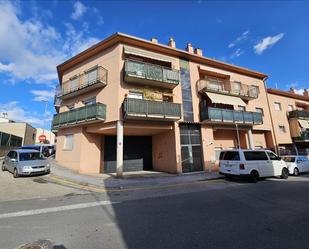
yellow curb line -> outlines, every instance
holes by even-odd
[[[104,187],[97,187],[93,185],[85,185],[69,180],[68,180],[54,175],[50,175],[49,178],[50,178],[56,182],[76,188],[93,192],[103,193],[104,192],[122,192],[134,190],[143,190],[156,189],[160,189],[172,187],[183,186],[189,185],[202,184],[214,182],[218,182],[218,181],[222,180],[222,178],[197,181],[186,182],[182,183],[168,184],[169,185],[149,186],[137,187],[118,189],[107,189]]]

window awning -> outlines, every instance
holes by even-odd
[[[210,99],[212,103],[225,104],[229,105],[233,105],[246,106],[246,104],[242,99],[237,97],[220,94],[213,93],[207,92],[206,94]]]
[[[167,62],[172,63],[174,62],[174,59],[170,57],[165,56],[163,55],[148,51],[132,47],[126,46],[124,46],[124,53],[148,58],[151,59]]]
[[[301,127],[305,129],[309,129],[309,121],[307,120],[298,120],[299,123]]]

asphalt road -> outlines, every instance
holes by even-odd
[[[220,180],[164,188],[133,191],[118,191],[100,194],[90,193],[75,193],[73,189],[71,194],[54,197],[0,202],[0,249],[12,249],[23,243],[47,239],[52,241],[55,245],[54,249],[148,248],[238,248],[281,248],[309,248],[309,174],[298,177],[290,177],[289,180],[271,179],[262,181],[255,184],[244,182]]]

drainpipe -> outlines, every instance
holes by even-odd
[[[266,91],[266,96],[268,108],[271,120],[272,132],[275,144],[275,151],[278,155],[279,153],[279,152],[277,140],[276,138],[274,126],[272,114],[270,106],[270,104],[268,96],[266,81],[268,78],[268,76],[263,79],[264,85],[264,87]]]

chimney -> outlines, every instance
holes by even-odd
[[[194,53],[194,51],[191,43],[187,43],[186,51],[190,53]]]
[[[169,39],[168,46],[175,48],[176,48],[176,44],[173,38],[174,37],[170,37]]]
[[[292,86],[289,91],[289,92],[294,93],[296,93],[295,90],[294,86],[293,88]]]
[[[196,48],[195,50],[194,48],[194,53],[199,56],[200,56],[204,55],[202,53],[202,49],[200,48]]]
[[[151,42],[156,43],[154,44],[158,44],[158,39],[156,38],[151,38]]]
[[[309,92],[308,88],[305,88],[303,94],[305,97],[309,97]]]

